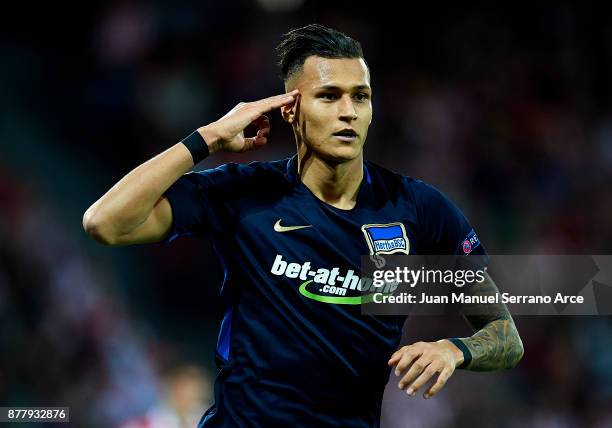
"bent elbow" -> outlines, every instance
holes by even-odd
[[[113,234],[109,232],[109,227],[105,224],[107,223],[91,213],[91,208],[84,213],[82,222],[83,228],[88,235],[97,242],[103,245],[110,246],[116,245],[116,240],[113,236]]]

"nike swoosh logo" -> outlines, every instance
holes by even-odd
[[[312,225],[289,226],[283,226],[280,224],[282,219],[279,219],[274,225],[274,230],[281,233],[291,231],[312,227]]]

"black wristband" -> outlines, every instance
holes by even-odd
[[[201,134],[196,130],[187,137],[180,142],[184,144],[191,154],[193,159],[194,165],[198,164],[202,160],[209,156],[209,149],[207,144]]]
[[[457,338],[449,338],[451,339],[447,339],[450,341],[461,350],[463,354],[464,360],[461,365],[460,365],[456,368],[461,369],[467,367],[470,363],[472,359],[472,355],[470,351],[464,343],[464,342]]]

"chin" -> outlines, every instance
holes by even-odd
[[[363,143],[359,141],[349,144],[338,144],[338,142],[334,140],[326,140],[317,144],[313,144],[306,141],[306,145],[310,151],[312,151],[314,155],[328,163],[333,164],[343,163],[351,161],[361,156],[362,153]]]
[[[322,158],[331,163],[342,163],[346,162],[351,161],[359,157],[361,153],[361,148],[347,146],[345,147],[339,147],[325,152],[320,154]]]

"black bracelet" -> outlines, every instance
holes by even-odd
[[[451,339],[447,339],[450,341],[461,350],[463,354],[464,360],[461,365],[460,365],[456,368],[461,369],[467,367],[470,363],[472,359],[472,355],[470,351],[464,343],[464,342],[457,338],[449,338]]]
[[[187,137],[180,142],[184,144],[191,154],[193,159],[194,165],[198,164],[198,163],[210,155],[208,146],[206,142],[200,133],[196,130]]]

